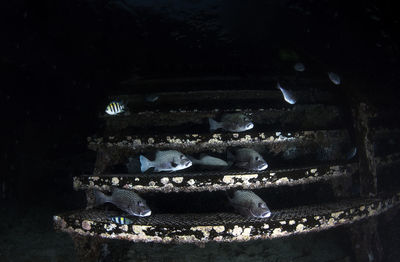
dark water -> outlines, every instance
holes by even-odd
[[[95,133],[101,125],[97,117],[107,100],[108,95],[195,89],[199,87],[176,86],[172,84],[167,87],[152,86],[136,90],[135,86],[124,84],[128,79],[152,79],[162,77],[239,76],[244,78],[265,75],[278,79],[280,75],[300,75],[292,69],[295,62],[300,61],[306,65],[305,76],[320,78],[333,71],[341,75],[345,86],[341,102],[346,103],[365,99],[378,104],[386,104],[398,101],[399,65],[399,19],[393,1],[222,1],[74,1],[18,1],[1,2],[0,14],[3,19],[1,49],[1,100],[3,105],[1,194],[0,261],[75,261],[72,242],[68,235],[54,232],[52,226],[52,214],[84,207],[84,198],[81,192],[72,192],[72,177],[92,168],[93,156],[87,153],[86,137]],[[189,245],[136,244],[129,248],[128,256],[131,261],[352,261],[354,257],[345,229],[340,229],[287,239],[239,244],[208,244],[205,248]],[[394,261],[398,256],[399,241],[395,233],[399,231],[397,223],[384,222],[379,228],[386,261]],[[295,196],[287,194],[287,199],[277,199],[272,191],[264,196],[271,198],[271,206],[280,204],[287,206],[302,204],[291,200]],[[395,151],[397,138],[386,142],[382,146]],[[229,89],[233,86],[220,84],[206,88]],[[331,195],[320,193],[320,201],[330,200]],[[187,201],[193,210],[205,208],[190,205],[190,196]],[[230,209],[222,203],[214,209]],[[167,205],[173,208],[174,195]],[[392,180],[384,180],[385,185],[390,185]],[[163,205],[157,202],[158,208],[162,212]],[[176,212],[189,212],[176,207]],[[252,84],[239,86],[251,89]]]

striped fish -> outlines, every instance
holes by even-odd
[[[115,115],[124,112],[124,105],[122,103],[114,101],[111,101],[106,108],[105,112],[110,115]]]
[[[118,224],[124,225],[128,225],[133,223],[133,221],[128,218],[117,216],[113,217],[111,217],[110,220]]]

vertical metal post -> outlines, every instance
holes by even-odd
[[[376,196],[378,191],[377,186],[377,168],[373,143],[372,139],[373,135],[373,131],[369,125],[369,119],[373,116],[373,112],[369,106],[364,103],[360,103],[352,110],[356,137],[356,142],[359,156],[360,190],[361,196]],[[351,226],[349,231],[352,243],[354,254],[356,261],[374,261],[378,262],[383,260],[383,251],[377,228],[378,222],[378,218],[374,217]]]
[[[373,142],[371,139],[373,132],[369,125],[369,120],[373,114],[371,109],[364,103],[360,103],[354,111],[355,111],[354,121],[356,134],[356,141],[359,154],[360,187],[360,192],[362,196],[375,196],[378,190],[377,187],[377,168],[374,149]]]

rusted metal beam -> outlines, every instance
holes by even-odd
[[[361,195],[366,196],[372,196],[377,194],[377,166],[376,162],[374,145],[371,139],[373,136],[373,129],[370,128],[369,124],[369,120],[373,114],[371,109],[368,105],[364,103],[360,103],[354,111],[354,121],[357,141],[357,147],[359,150],[359,159],[360,181],[360,189]]]

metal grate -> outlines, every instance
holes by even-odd
[[[363,198],[312,206],[305,206],[282,210],[274,211],[271,217],[263,219],[247,218],[231,213],[199,214],[155,214],[149,217],[143,218],[129,217],[134,223],[130,225],[117,225],[110,221],[109,217],[122,214],[114,211],[86,210],[54,216],[56,227],[63,231],[85,235],[98,235],[105,238],[128,239],[132,241],[181,242],[226,241],[257,239],[262,238],[272,238],[313,231],[349,223],[368,217],[377,215],[391,207],[399,205],[400,199],[400,192],[389,196],[383,196],[379,198]]]

